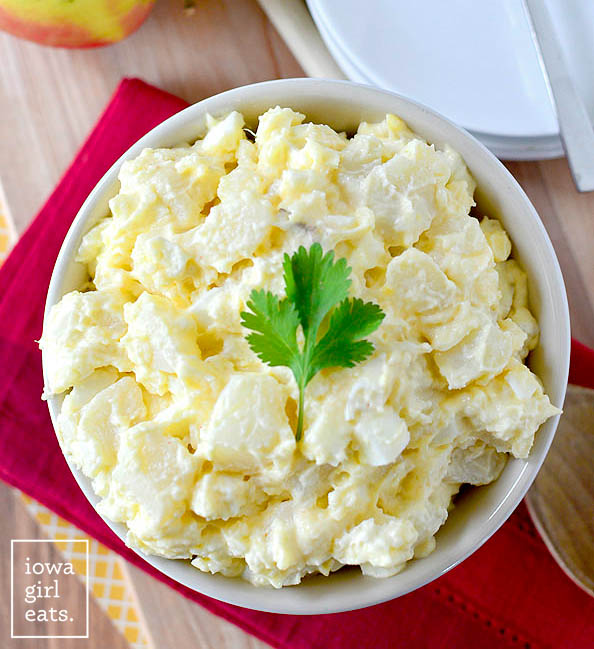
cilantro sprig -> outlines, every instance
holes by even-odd
[[[301,440],[303,429],[305,387],[321,369],[333,367],[351,367],[369,357],[374,350],[373,343],[363,339],[378,328],[385,316],[378,304],[348,297],[351,269],[343,258],[334,261],[334,251],[324,253],[320,244],[316,243],[307,250],[302,246],[290,257],[285,253],[283,265],[286,296],[282,298],[264,290],[253,290],[246,305],[248,310],[241,313],[243,326],[253,332],[246,337],[250,347],[261,360],[271,366],[285,366],[291,369],[299,389],[298,420],[296,434],[296,441]],[[303,343],[299,345],[297,333],[300,326],[303,333]],[[327,327],[320,337],[320,327],[327,320]]]

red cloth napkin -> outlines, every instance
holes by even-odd
[[[523,504],[489,542],[457,568],[431,584],[396,600],[360,611],[322,616],[284,616],[257,612],[224,604],[178,585],[147,564],[117,538],[89,505],[70,473],[55,438],[46,405],[39,399],[42,391],[41,357],[35,341],[40,337],[45,296],[54,262],[68,227],[86,196],[115,159],[141,136],[164,119],[186,106],[185,102],[133,78],[122,82],[99,122],[53,194],[14,249],[0,271],[0,478],[25,492],[158,579],[217,614],[274,646],[283,649],[387,649],[391,647],[445,649],[491,649],[497,647],[521,649],[561,648],[586,649],[594,644],[594,601],[574,585],[555,564],[532,525]],[[572,381],[594,387],[594,352],[575,342],[572,351]]]

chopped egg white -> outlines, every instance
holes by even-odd
[[[65,394],[57,429],[63,450],[93,481],[101,514],[128,526],[128,543],[148,553],[190,561],[198,569],[279,587],[297,583],[308,573],[328,574],[344,565],[358,565],[365,574],[380,577],[396,574],[411,559],[429,554],[461,484],[484,485],[498,478],[508,456],[527,458],[539,425],[556,413],[537,378],[523,362],[538,341],[538,326],[529,309],[526,276],[511,254],[511,242],[497,218],[471,216],[475,184],[459,154],[447,147],[437,148],[413,133],[393,114],[376,124],[362,123],[353,138],[320,124],[304,123],[304,115],[278,106],[261,115],[255,138],[248,138],[240,113],[209,120],[206,136],[195,143],[168,149],[148,149],[121,167],[119,193],[110,202],[110,213],[84,236],[77,259],[88,267],[89,283],[65,296],[50,311],[42,338],[48,394]],[[371,358],[352,368],[322,370],[306,388],[304,438],[295,442],[297,388],[288,368],[264,365],[248,347],[240,315],[253,288],[283,293],[282,255],[318,242],[352,267],[351,295],[380,304],[386,318],[370,338],[376,348]]]

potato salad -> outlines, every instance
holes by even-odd
[[[120,188],[107,214],[84,236],[76,259],[88,269],[88,283],[65,295],[47,316],[41,342],[46,370],[45,395],[64,395],[56,430],[64,453],[93,483],[101,516],[127,525],[127,544],[146,553],[190,561],[197,569],[275,587],[297,584],[310,573],[328,574],[346,565],[359,566],[364,574],[382,578],[396,574],[409,560],[430,554],[461,484],[482,485],[496,480],[509,456],[527,458],[539,425],[558,412],[524,360],[537,343],[539,327],[529,309],[526,274],[511,256],[511,242],[498,219],[472,210],[475,183],[459,153],[429,144],[393,114],[378,123],[361,123],[354,135],[336,132],[288,108],[276,107],[261,115],[254,134],[237,111],[208,122],[204,138],[174,148],[148,149],[120,167]],[[379,305],[385,318],[368,337],[374,352],[352,367],[324,368],[310,381],[305,392],[303,434],[296,440],[298,387],[290,368],[265,364],[250,347],[241,315],[254,288],[284,295],[283,257],[316,244],[351,268],[349,296]]]

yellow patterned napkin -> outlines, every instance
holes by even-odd
[[[152,644],[143,624],[141,614],[132,589],[126,579],[122,565],[123,559],[91,537],[89,541],[89,588],[96,601],[111,619],[117,628],[130,644],[132,649],[152,649]],[[81,546],[71,541],[87,539],[83,532],[36,501],[22,494],[26,507],[42,528],[43,534],[53,541],[68,562],[72,563],[75,572],[80,576],[84,576],[86,571],[86,556],[76,548]]]
[[[14,226],[14,223],[9,212],[6,200],[0,184],[0,265],[4,259],[5,259],[16,240],[16,230]]]

